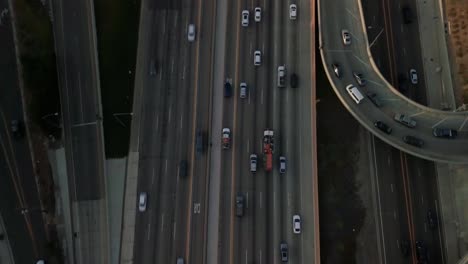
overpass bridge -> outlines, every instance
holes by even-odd
[[[332,0],[322,1],[318,0],[318,7],[319,47],[326,74],[335,92],[343,104],[349,111],[363,126],[385,142],[403,151],[422,158],[435,161],[457,163],[468,163],[468,112],[448,112],[426,107],[411,100],[400,94],[383,76],[373,60],[366,31],[366,26],[360,0],[352,1]],[[375,93],[382,102],[382,107],[377,107],[367,97],[357,105],[348,94],[345,88],[350,84],[356,86],[365,97],[368,92]],[[437,138],[433,136],[432,130],[437,127],[454,129],[458,131],[458,137],[454,139]],[[395,121],[393,116],[397,113],[402,113],[409,116],[417,122],[417,126],[413,128],[406,127]],[[416,136],[424,141],[423,147],[419,148],[407,144],[401,139],[405,136]],[[363,72],[368,84],[364,87],[358,87],[352,75],[352,71]],[[393,130],[391,134],[386,134],[374,126],[374,121],[381,121],[390,126]],[[351,34],[351,44],[347,46],[343,45],[342,34],[342,29],[347,29]],[[339,64],[341,69],[344,73],[340,79],[335,76],[331,67],[333,63]]]

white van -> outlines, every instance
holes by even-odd
[[[346,89],[348,93],[354,101],[358,104],[360,103],[360,101],[364,99],[363,95],[361,93],[356,87],[351,84],[349,84],[346,88]]]

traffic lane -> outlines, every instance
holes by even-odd
[[[225,87],[214,87],[214,89],[223,89],[223,113],[222,128],[231,128],[231,135],[234,140],[237,136],[234,132],[234,114],[235,108],[238,98],[238,86],[240,82],[238,70],[239,60],[239,50],[241,29],[240,26],[240,13],[241,7],[239,1],[228,1],[228,10],[235,10],[227,13],[227,21],[233,21],[227,24],[226,37],[225,57],[226,57],[224,68],[225,78],[231,82],[230,97],[226,92]],[[234,202],[233,198],[232,188],[234,188],[232,181],[235,177],[232,173],[232,155],[233,155],[231,148],[230,150],[221,150],[221,167],[220,176],[221,180],[220,184],[219,223],[219,242],[218,263],[231,263],[232,237],[231,238],[234,227],[235,221],[232,211],[234,207],[232,204]],[[222,131],[212,135],[212,139],[221,141],[221,135]]]
[[[11,163],[12,158],[10,152],[7,148],[8,141],[1,140],[2,149],[0,157],[0,179],[2,183],[0,186],[0,209],[8,237],[15,262],[20,263],[32,263],[37,256],[35,251],[36,243],[33,239],[29,230],[23,214],[21,214],[21,205],[18,199],[18,194],[15,190],[15,185],[12,179],[17,177],[11,174],[15,169]],[[2,125],[0,132],[1,139],[7,139],[7,133]]]
[[[379,218],[376,224],[381,225],[382,233],[380,239],[383,241],[384,253],[383,257],[387,260],[399,260],[403,262],[406,258],[402,253],[401,244],[403,240],[410,240],[409,231],[410,226],[408,222],[409,217],[407,204],[405,198],[406,192],[403,188],[406,186],[404,182],[406,178],[404,168],[401,163],[401,156],[403,153],[395,149],[373,136],[374,146],[374,156],[375,156],[377,188],[378,214]]]
[[[435,164],[432,162],[408,156],[408,162],[410,170],[411,180],[414,196],[412,197],[414,206],[415,240],[421,240],[428,246],[429,258],[432,261],[442,263],[443,261],[443,240],[437,223],[438,209],[438,201],[437,182],[435,172]],[[429,210],[432,211],[435,223],[435,228],[430,228],[428,217],[427,215]]]
[[[427,105],[427,95],[422,62],[422,58],[419,34],[419,27],[417,19],[413,23],[407,24],[403,24],[402,12],[401,10],[403,6],[409,6],[415,13],[417,10],[414,1],[407,1],[407,4],[402,4],[395,1],[390,1],[390,13],[393,14],[393,19],[391,24],[393,35],[395,42],[395,51],[399,50],[403,52],[395,52],[396,62],[396,66],[398,70],[398,76],[404,77],[407,80],[405,81],[408,88],[409,98],[423,105]],[[411,84],[409,73],[409,69],[416,69],[418,76],[418,84],[415,85]]]
[[[272,201],[269,197],[269,192],[271,192],[271,178],[269,174],[265,172],[263,148],[262,144],[263,138],[263,133],[266,128],[271,128],[271,123],[267,122],[271,114],[269,106],[271,105],[271,89],[277,88],[271,84],[275,67],[272,63],[273,44],[270,38],[272,32],[271,28],[273,16],[273,3],[266,1],[262,1],[257,5],[262,8],[261,21],[254,24],[255,29],[250,37],[255,39],[255,49],[261,50],[261,65],[254,68],[253,86],[250,90],[249,98],[250,100],[249,109],[250,113],[248,122],[249,132],[247,132],[250,152],[257,154],[257,173],[251,177],[249,184],[248,210],[250,214],[248,223],[249,227],[248,232],[252,241],[249,245],[251,258],[256,263],[267,263],[271,257],[270,250],[268,244],[272,231],[269,215],[268,206]],[[248,63],[253,64],[254,57],[246,58]],[[246,161],[247,166],[250,164]]]
[[[140,157],[139,162],[138,193],[144,192],[148,193],[148,202],[147,206],[152,209],[147,213],[141,215],[143,219],[140,225],[140,229],[136,228],[135,244],[134,249],[136,261],[142,263],[152,261],[155,257],[155,252],[154,248],[147,245],[154,245],[156,237],[154,234],[159,220],[159,210],[160,206],[158,197],[159,192],[153,190],[159,186],[158,183],[162,174],[164,163],[164,159],[161,153],[162,148],[160,143],[164,133],[165,125],[164,119],[168,117],[165,108],[166,96],[163,79],[165,73],[159,65],[155,68],[161,69],[152,75],[148,61],[153,56],[157,57],[158,63],[162,63],[162,54],[164,54],[164,44],[155,45],[156,39],[164,39],[165,36],[162,29],[165,18],[165,13],[155,13],[151,13],[147,23],[143,25],[151,37],[149,39],[149,44],[144,52],[150,56],[142,56],[147,61],[141,63],[143,77],[142,110],[140,136]]]
[[[203,129],[205,131],[209,131],[211,126],[210,112],[211,108],[212,88],[212,69],[213,55],[214,49],[213,45],[215,9],[215,3],[207,1],[199,1],[196,6],[193,20],[200,26],[199,32],[199,36],[197,40],[198,48],[195,52],[196,57],[195,61],[196,94],[195,99],[198,103],[195,107],[194,120],[196,127]],[[205,263],[206,243],[199,243],[199,241],[206,241],[206,233],[208,193],[208,162],[207,158],[208,150],[207,150],[203,160],[197,165],[202,167],[198,172],[199,177],[194,178],[193,183],[192,204],[199,203],[199,212],[191,218],[190,229],[190,249],[189,259],[195,263]],[[211,140],[216,140],[216,135],[212,138]]]

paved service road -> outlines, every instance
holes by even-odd
[[[52,2],[54,20],[53,24],[57,57],[57,65],[61,94],[62,116],[69,182],[74,238],[75,261],[88,261],[96,263],[106,263],[109,255],[107,228],[107,205],[105,201],[104,160],[103,137],[98,77],[95,35],[93,19],[94,13],[91,1],[78,1],[56,0]]]
[[[319,1],[320,40],[321,53],[327,73],[335,91],[342,102],[359,122],[381,139],[395,147],[420,157],[433,160],[457,162],[462,163],[468,162],[468,152],[466,147],[468,143],[467,136],[468,127],[465,125],[468,117],[466,112],[445,112],[425,107],[415,103],[400,95],[382,76],[368,53],[369,47],[367,36],[363,31],[364,27],[358,1],[347,1],[343,12],[342,2],[334,0],[331,1]],[[379,109],[370,102],[366,97],[358,106],[346,92],[345,88],[349,83],[357,86],[351,74],[352,71],[362,71],[368,80],[367,86],[359,88],[364,95],[369,91],[377,94],[384,104]],[[459,137],[455,140],[438,139],[432,136],[432,129],[436,127],[446,127],[458,130]],[[405,113],[417,121],[417,128],[411,129],[403,126],[392,120],[395,113]],[[416,136],[424,140],[424,146],[420,148],[409,146],[402,141],[402,137],[407,135]],[[387,135],[376,129],[372,123],[377,120],[383,121],[392,127],[393,131],[391,135]],[[341,34],[341,29],[348,29],[351,34],[351,45],[344,47]],[[330,66],[333,62],[340,64],[343,74],[341,79],[336,78],[332,72]]]
[[[7,0],[0,0],[0,9],[3,14],[0,19],[0,39],[2,39],[0,46],[0,81],[1,85],[0,94],[0,209],[10,244],[12,248],[13,258],[16,263],[32,263],[37,259],[45,256],[47,240],[36,183],[35,174],[33,170],[28,140],[26,136],[16,139],[11,130],[11,120],[18,120],[24,125],[23,115],[24,116],[17,69],[16,53],[14,44],[11,14]]]

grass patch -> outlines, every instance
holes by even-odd
[[[132,112],[134,77],[138,36],[140,0],[95,0],[95,12],[97,32],[102,101],[103,109],[106,157],[110,158],[114,158],[126,156],[128,152],[130,133],[130,126],[131,120],[130,115],[121,113],[128,113]]]
[[[41,118],[52,113],[60,112],[60,100],[57,79],[56,59],[54,45],[52,26],[46,8],[41,5],[40,1],[26,0],[15,0],[14,3],[16,13],[17,33],[20,53],[19,55],[23,71],[22,77],[24,81],[26,102],[32,122],[40,127],[45,136],[51,134],[60,139],[61,132],[58,126],[59,119]]]

